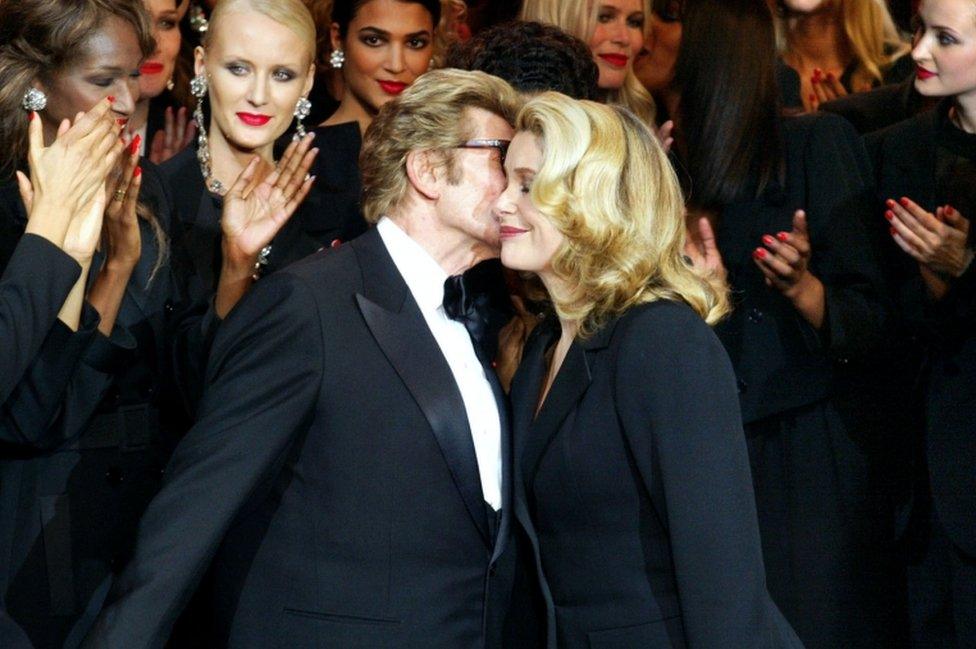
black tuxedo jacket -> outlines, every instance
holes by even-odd
[[[684,304],[662,301],[635,307],[584,341],[574,341],[538,415],[533,419],[540,388],[547,372],[546,349],[560,336],[551,320],[540,325],[529,340],[511,391],[515,434],[516,514],[534,546],[541,591],[548,607],[548,647],[613,649],[691,647],[800,647],[798,639],[767,593],[755,505],[732,367],[722,345],[705,323]]]
[[[971,556],[976,556],[976,438],[973,421],[976,416],[976,300],[976,264],[972,264],[963,276],[953,281],[947,295],[937,303],[930,301],[916,263],[885,235],[885,269],[891,292],[896,297],[901,326],[898,350],[926,347],[925,441],[924,448],[934,505],[950,539]],[[968,195],[947,196],[940,181],[937,145],[941,120],[945,119],[948,104],[944,103],[934,109],[869,136],[866,141],[875,163],[879,202],[876,218],[886,229],[887,223],[880,217],[883,199],[906,196],[933,213],[937,207],[949,203],[971,220],[976,217],[976,179],[969,185]],[[914,388],[916,376],[909,376],[902,383]]]
[[[174,453],[164,485],[142,520],[135,556],[120,580],[89,641],[89,647],[158,647],[210,566],[214,629],[207,646],[369,649],[414,647],[456,649],[496,646],[510,591],[510,469],[508,436],[504,437],[503,513],[497,543],[491,541],[475,453],[460,394],[447,364],[376,230],[348,244],[319,254],[260,281],[222,324],[213,347],[199,420]]]

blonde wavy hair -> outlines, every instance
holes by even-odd
[[[909,52],[912,47],[901,36],[884,0],[826,0],[836,9],[840,11],[844,34],[851,52],[857,64],[852,77],[852,89],[857,90],[868,89],[882,83],[884,74],[896,60]],[[777,22],[778,43],[782,55],[791,51],[791,36],[797,17],[778,17]]]
[[[375,223],[383,216],[391,213],[405,196],[409,185],[406,168],[407,155],[412,151],[428,150],[442,152],[450,178],[454,173],[452,149],[473,137],[466,112],[471,109],[481,109],[499,116],[512,124],[523,102],[517,92],[505,81],[482,72],[451,69],[440,69],[423,74],[399,96],[383,106],[366,131],[359,159],[363,190],[362,211],[367,222]]]
[[[685,206],[678,180],[667,157],[650,128],[627,108],[577,100],[549,91],[529,100],[516,118],[516,130],[538,136],[544,159],[531,185],[531,201],[567,239],[550,262],[556,276],[568,279],[569,294],[549,297],[559,317],[580,323],[580,336],[590,335],[609,319],[639,304],[668,299],[688,303],[708,324],[714,324],[729,311],[728,295],[686,264],[683,255],[685,240]]]
[[[525,0],[519,15],[520,20],[541,22],[553,25],[574,36],[588,43],[596,27],[599,8],[598,0]],[[656,116],[656,108],[651,95],[635,75],[631,62],[626,73],[623,86],[618,90],[605,91],[604,101],[625,106],[646,123],[653,124]],[[650,0],[642,0],[642,6],[646,19],[650,19],[651,11]]]

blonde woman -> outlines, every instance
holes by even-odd
[[[525,0],[519,18],[523,20],[552,24],[581,39],[589,45],[600,74],[598,83],[605,102],[626,106],[647,124],[653,124],[655,113],[654,103],[650,95],[634,74],[633,61],[643,47],[645,22],[650,13],[649,0]]]
[[[500,222],[502,263],[537,277],[554,312],[531,336],[512,386],[517,512],[535,547],[541,589],[550,594],[548,647],[799,647],[799,641],[767,594],[755,505],[733,371],[726,352],[709,327],[728,311],[727,299],[683,262],[684,208],[678,181],[652,131],[627,110],[546,93],[530,101],[520,113],[505,164],[508,185],[493,207]]]
[[[914,67],[908,55],[910,48],[898,32],[884,0],[777,0],[779,43],[783,61],[800,76],[800,97],[787,101],[787,105],[801,103],[806,110],[816,110],[819,104],[855,92],[862,92],[883,84],[900,81],[911,75]]]

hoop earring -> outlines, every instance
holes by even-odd
[[[221,195],[225,192],[223,184],[212,176],[210,151],[203,110],[203,103],[208,91],[208,84],[206,76],[198,73],[190,82],[191,94],[197,99],[193,114],[194,120],[197,124],[197,157],[205,185],[210,192]]]
[[[35,111],[40,111],[45,109],[47,104],[47,98],[44,92],[35,88],[31,87],[24,94],[22,99],[21,106],[24,110],[30,112]]]
[[[300,97],[294,110],[294,115],[297,121],[296,126],[296,132],[292,139],[296,140],[304,138],[306,135],[306,131],[303,122],[303,120],[309,116],[312,106],[312,102],[306,97]]]
[[[332,51],[329,58],[329,63],[333,69],[341,69],[345,61],[345,55],[343,49],[337,49]]]

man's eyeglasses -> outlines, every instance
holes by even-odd
[[[474,139],[465,142],[454,147],[454,148],[473,149],[498,149],[501,161],[503,164],[510,144],[510,140],[496,139]]]

